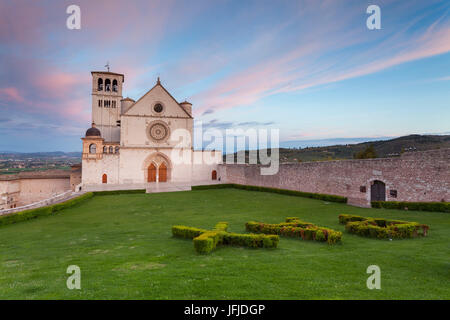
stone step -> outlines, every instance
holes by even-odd
[[[146,193],[154,193],[169,192],[186,191],[190,191],[191,189],[191,185],[184,185],[168,184],[162,183],[164,184],[159,184],[151,185],[146,188]]]

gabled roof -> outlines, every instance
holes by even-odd
[[[140,98],[129,107],[128,110],[123,114],[126,114],[141,100],[147,95],[154,89],[158,86],[160,86],[168,95],[186,114],[188,117],[193,119],[193,118],[178,102],[169,92],[160,82],[158,77],[158,80],[156,84]]]

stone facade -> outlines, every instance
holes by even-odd
[[[162,85],[159,79],[154,87],[136,101],[129,98],[122,99],[122,84],[124,79],[124,75],[108,72],[92,72],[93,80],[92,120],[93,125],[82,139],[83,143],[81,185],[82,190],[108,190],[120,188],[128,189],[147,188],[152,184],[165,182],[180,183],[191,183],[212,180],[212,172],[217,170],[217,165],[222,162],[222,152],[200,151],[193,151],[193,128],[192,105],[187,100],[179,104]],[[100,84],[115,83],[117,88],[106,91],[106,87]],[[212,156],[213,161],[203,161],[199,162],[194,160]],[[116,102],[121,101],[120,108]],[[179,159],[182,154],[183,162]]]
[[[287,189],[309,192],[340,195],[348,197],[348,203],[360,206],[370,206],[372,187],[375,181],[379,181],[385,185],[385,201],[450,201],[450,148],[432,151],[406,153],[400,157],[358,160],[344,160],[280,164],[279,172],[275,175],[267,176],[260,175],[260,165],[242,165],[224,164],[219,166],[219,176],[223,182]]]

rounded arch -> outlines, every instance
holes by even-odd
[[[93,143],[89,145],[89,153],[91,154],[95,154],[96,152],[96,145],[97,144]]]
[[[107,148],[105,145],[103,148],[103,153],[107,153]]]
[[[110,79],[106,79],[105,82],[105,91],[109,92],[110,90],[111,92],[111,81]]]
[[[383,181],[379,180],[375,180],[371,182],[370,193],[370,201],[386,201],[386,185]]]
[[[98,78],[97,85],[97,90],[99,91],[103,91],[103,80],[102,78]]]
[[[114,92],[118,92],[118,83],[116,79],[114,79],[112,83],[112,91]]]
[[[212,181],[213,180],[217,180],[217,171],[215,170],[213,170],[211,174]]]
[[[109,153],[115,153],[113,152],[113,148],[111,145],[109,148]]]
[[[105,172],[102,176],[102,182],[103,184],[107,184],[107,175]]]
[[[172,168],[172,164],[169,158],[164,154],[160,152],[153,152],[153,153],[146,157],[142,164],[141,170],[143,171],[144,177],[144,181],[148,181],[149,177],[148,175],[149,171],[149,167],[150,167],[152,163],[157,169],[164,163],[164,164],[166,168],[166,181],[170,181],[171,179]]]

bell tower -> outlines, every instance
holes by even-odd
[[[114,73],[109,71],[109,64],[108,66],[108,71],[92,71],[92,121],[100,131],[102,138],[104,138],[105,142],[120,142],[120,121],[122,92],[122,87],[124,80],[124,74]]]

